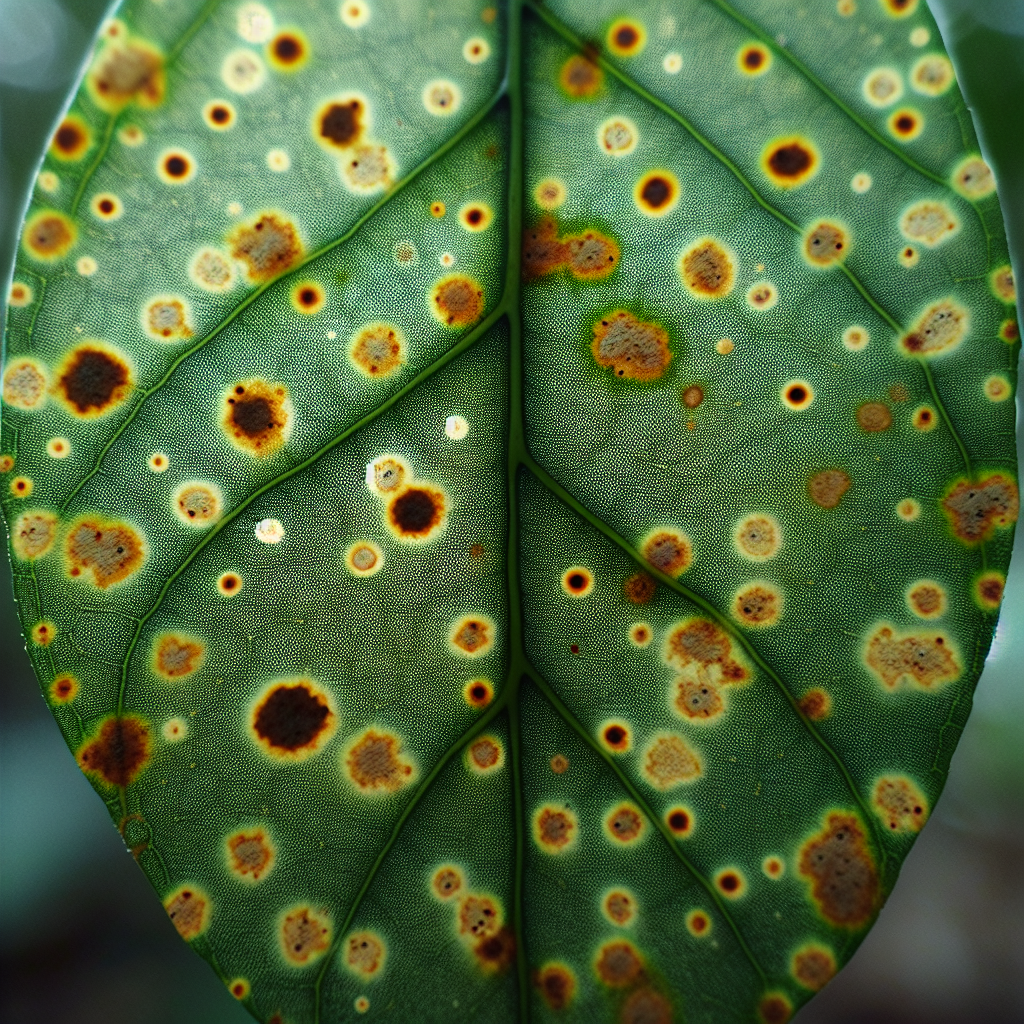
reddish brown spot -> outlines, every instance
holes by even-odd
[[[484,310],[484,292],[482,286],[474,280],[464,275],[453,275],[436,282],[432,292],[432,307],[437,318],[446,325],[458,328],[473,324],[480,318]]]
[[[457,894],[463,888],[463,878],[461,872],[453,867],[443,867],[434,874],[431,884],[434,892],[440,899],[446,900]]]
[[[72,700],[77,694],[79,688],[79,684],[76,678],[70,675],[61,675],[54,680],[50,687],[50,693],[51,697],[55,702],[62,703],[66,703]]]
[[[232,256],[246,265],[248,277],[252,283],[262,283],[270,280],[292,267],[301,257],[303,249],[295,225],[279,214],[268,212],[260,215],[252,225],[240,225],[228,238]]]
[[[681,397],[683,403],[687,408],[694,409],[700,406],[704,399],[704,389],[699,385],[691,385],[684,390]]]
[[[102,590],[124,580],[138,570],[145,560],[145,552],[141,536],[130,526],[123,523],[107,521],[94,517],[86,517],[72,527],[66,539],[66,555],[70,573],[74,577],[80,576],[83,570],[91,570],[94,584]]]
[[[626,580],[623,588],[626,599],[633,604],[642,605],[649,603],[655,595],[657,587],[655,580],[647,574],[642,572],[636,572]]]
[[[562,88],[572,99],[588,99],[594,96],[600,87],[603,79],[603,73],[598,65],[586,55],[574,54],[563,64],[559,76],[559,81]]]
[[[821,991],[837,972],[835,957],[826,948],[810,945],[796,951],[791,962],[791,973],[798,984],[804,988],[814,992]]]
[[[988,539],[996,529],[1006,529],[1017,521],[1019,510],[1019,495],[1016,482],[1006,474],[994,473],[975,483],[962,478],[952,486],[941,503],[955,537],[966,544],[971,545],[980,543]]]
[[[619,1024],[672,1024],[673,1014],[671,1003],[662,995],[652,988],[646,987],[632,992],[623,1004],[619,1017]]]
[[[845,471],[837,469],[827,469],[814,474],[808,479],[807,489],[811,500],[821,508],[832,509],[838,506],[842,497],[849,489],[851,485],[851,479]]]
[[[65,363],[63,372],[59,378],[58,387],[64,401],[78,416],[89,417],[103,414],[124,400],[131,387],[131,375],[127,363],[108,349],[86,343],[73,350]]]
[[[431,534],[443,521],[445,513],[445,497],[440,491],[423,486],[411,486],[393,499],[388,510],[390,522],[403,539],[422,539]]]
[[[575,838],[577,826],[574,816],[565,811],[550,807],[543,807],[535,820],[535,835],[541,847],[551,852],[558,852],[570,844]]]
[[[716,882],[721,891],[725,894],[731,896],[739,894],[743,887],[743,882],[739,875],[734,871],[725,871],[716,878]]]
[[[353,146],[361,139],[364,129],[363,117],[364,109],[362,102],[355,98],[342,103],[331,103],[319,114],[319,136],[335,147],[346,148]]]
[[[1020,332],[1019,327],[1016,321],[1008,318],[1000,327],[999,336],[1005,342],[1012,344],[1020,340]]]
[[[24,239],[24,246],[32,256],[44,261],[57,260],[69,251],[76,239],[76,231],[73,223],[61,214],[55,213],[43,212],[32,217],[27,224]]]
[[[786,1024],[792,1016],[792,1004],[784,995],[777,993],[769,993],[762,998],[758,1006],[758,1015],[763,1024]]]
[[[545,216],[531,227],[524,230],[522,250],[522,276],[526,282],[567,269],[575,278],[583,280],[596,280],[605,278],[614,270],[620,257],[620,249],[615,239],[595,229],[588,229],[578,234],[559,237],[559,226],[553,217]]]
[[[625,925],[635,916],[635,906],[633,898],[626,892],[616,890],[608,894],[604,901],[604,909],[608,917],[616,924]]]
[[[255,883],[267,875],[273,866],[276,854],[272,844],[262,827],[241,831],[230,836],[227,841],[227,846],[230,870],[238,877]]]
[[[810,883],[813,901],[823,918],[834,926],[855,929],[864,927],[873,916],[880,899],[879,881],[864,829],[853,813],[835,812],[829,814],[822,831],[808,839],[800,849],[799,874]]]
[[[165,910],[176,929],[185,941],[192,941],[205,931],[209,923],[210,907],[208,899],[195,887],[183,886],[170,895],[164,902]]]
[[[827,717],[831,710],[831,699],[826,691],[815,688],[806,692],[800,699],[798,703],[801,712],[813,721],[819,721]]]
[[[576,980],[572,971],[566,966],[559,964],[547,964],[534,974],[534,983],[548,1007],[555,1011],[563,1010],[571,1003],[575,995],[576,987]]]
[[[805,146],[798,142],[791,142],[779,146],[772,151],[768,159],[768,163],[772,171],[779,177],[785,179],[801,179],[813,165],[814,161],[813,155]]]
[[[667,822],[670,829],[673,833],[680,834],[684,834],[690,831],[691,823],[690,815],[684,809],[677,809],[670,812],[667,818]]]
[[[134,100],[147,107],[155,106],[162,100],[164,92],[164,75],[162,58],[158,52],[141,43],[130,43],[126,45],[110,44],[104,49],[95,68],[88,76],[88,81],[97,100],[104,109],[111,111],[119,110]]]
[[[575,655],[580,653],[580,647],[576,644],[571,644],[570,649],[571,653]]]
[[[750,675],[749,670],[734,658],[732,641],[722,628],[709,620],[701,619],[692,619],[675,628],[668,638],[668,660],[673,666],[685,669],[692,665],[705,670],[717,665],[717,673],[722,683],[736,683],[746,681]]]
[[[617,751],[622,751],[628,749],[629,745],[629,734],[626,728],[617,724],[606,727],[603,733],[603,738],[607,746]]]
[[[789,402],[794,405],[800,405],[804,403],[808,396],[807,389],[801,385],[792,385],[787,389],[786,396]]]
[[[694,911],[687,917],[687,926],[689,931],[694,935],[699,936],[706,933],[710,926],[710,921],[706,914],[701,911]]]
[[[230,119],[231,115],[229,110],[224,106],[220,105],[216,105],[210,109],[209,114],[211,120],[220,125],[227,123]]]
[[[153,652],[153,666],[157,674],[167,680],[178,680],[193,674],[202,665],[205,655],[205,644],[183,634],[171,633],[161,635],[155,642]]]
[[[522,275],[524,280],[531,281],[564,268],[568,261],[568,246],[559,236],[557,222],[550,216],[541,219],[538,223],[524,231],[522,250]]]
[[[260,740],[272,753],[293,755],[315,749],[324,734],[333,727],[334,715],[325,697],[315,691],[309,682],[300,682],[293,684],[281,684],[272,688],[256,707],[253,714],[252,726]]]
[[[271,42],[271,49],[276,63],[287,66],[293,65],[302,60],[305,55],[305,47],[301,39],[291,33],[281,33]]]
[[[636,840],[641,836],[644,825],[643,819],[638,811],[630,805],[623,805],[613,810],[605,822],[608,833],[613,839],[623,843],[630,843]]]
[[[163,164],[164,170],[167,175],[172,178],[179,179],[184,177],[189,173],[190,167],[190,163],[186,157],[180,154],[173,154],[166,157]]]
[[[624,51],[629,50],[636,46],[639,40],[639,34],[636,29],[631,26],[620,26],[615,33],[615,42],[618,48]]]
[[[59,126],[54,136],[52,146],[56,154],[66,160],[75,160],[80,158],[89,147],[89,139],[88,132],[82,124],[75,119],[67,118]]]
[[[567,759],[563,755],[559,754],[552,757],[550,763],[550,767],[555,774],[562,774],[568,769],[569,763]]]
[[[235,385],[226,396],[226,413],[223,426],[239,448],[252,455],[266,456],[279,449],[284,443],[289,420],[287,393],[283,387],[258,379],[248,379]]]
[[[897,117],[894,123],[895,128],[898,134],[907,135],[913,132],[917,125],[917,119],[910,114],[904,113]]]
[[[483,680],[479,680],[471,683],[467,686],[464,692],[467,700],[473,708],[483,708],[489,704],[493,696],[493,689],[489,683]]]
[[[474,953],[480,966],[486,971],[498,973],[502,973],[508,969],[515,960],[516,948],[514,935],[511,929],[507,927],[501,927],[497,933],[481,940],[474,948]]]
[[[760,68],[765,61],[764,53],[759,49],[755,47],[750,47],[744,51],[742,59],[745,67],[751,70],[756,70]]]
[[[218,584],[219,588],[226,594],[230,594],[236,591],[241,585],[241,579],[236,574],[230,573],[226,573],[219,579]]]
[[[149,761],[151,754],[151,740],[149,724],[139,717],[128,715],[124,716],[111,716],[104,721],[95,736],[77,751],[77,760],[83,771],[97,777],[108,786],[124,788],[131,784]]]
[[[609,987],[622,988],[635,984],[643,975],[643,962],[636,948],[630,943],[624,940],[618,940],[607,943],[601,947],[595,965],[595,970],[600,981]]]

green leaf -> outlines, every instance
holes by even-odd
[[[348,0],[338,4],[128,4],[110,21],[38,177],[11,290],[3,387],[4,493],[18,600],[35,668],[61,729],[178,928],[259,1020],[332,1021],[360,1012],[403,1020],[784,1021],[845,962],[862,939],[939,794],[992,634],[1019,504],[1012,436],[1017,352],[1012,280],[996,193],[925,4],[864,0],[783,13],[712,1],[625,13],[613,3],[423,7]]]

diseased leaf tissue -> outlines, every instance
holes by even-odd
[[[9,296],[3,394],[3,491],[20,607],[34,665],[60,727],[177,928],[259,1021],[543,1022],[784,1022],[846,962],[870,925],[940,790],[993,630],[1019,506],[1012,427],[1018,335],[1014,287],[995,190],[933,21],[920,0],[583,2],[222,2],[130,0],[108,22],[38,175]]]

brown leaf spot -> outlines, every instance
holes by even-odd
[[[696,754],[688,745],[683,737],[676,734],[663,734],[656,737],[646,749],[642,771],[646,781],[657,790],[666,791],[697,778],[702,774],[701,764]]]
[[[209,925],[211,908],[210,901],[200,889],[193,885],[183,885],[164,899],[164,908],[181,937],[186,941],[192,941],[205,932]]]
[[[344,960],[346,967],[355,974],[367,979],[374,977],[382,970],[386,957],[386,948],[382,939],[372,931],[362,931],[350,935],[345,943]]]
[[[890,831],[917,832],[923,827],[928,815],[928,803],[918,787],[906,776],[880,777],[874,789],[872,801],[875,810]]]
[[[302,256],[303,248],[295,225],[283,215],[275,212],[264,212],[259,215],[252,224],[240,224],[227,239],[233,257],[244,264],[251,284],[260,284],[271,280],[292,267]]]
[[[954,482],[943,499],[942,506],[955,537],[966,545],[974,545],[985,541],[998,529],[1006,529],[1016,522],[1019,514],[1019,494],[1016,482],[1006,474],[993,473],[975,483],[962,478]]]
[[[644,832],[644,820],[638,810],[630,804],[622,804],[614,809],[605,819],[605,827],[607,835],[614,840],[623,844],[629,844],[638,840]]]
[[[930,356],[953,349],[958,346],[966,335],[970,325],[970,317],[967,309],[949,299],[944,299],[932,305],[922,314],[913,330],[901,339],[901,344],[905,352],[912,355]]]
[[[151,758],[151,737],[149,723],[134,715],[119,716],[111,715],[103,721],[97,733],[77,751],[77,760],[83,772],[95,776],[108,786],[124,788],[131,784]]]
[[[396,792],[410,783],[414,777],[414,768],[402,755],[402,743],[396,735],[371,728],[365,731],[349,749],[345,759],[345,766],[348,777],[361,792],[368,795],[388,794]]]
[[[317,959],[330,948],[331,925],[326,913],[318,913],[308,906],[300,906],[292,909],[281,920],[279,926],[279,936],[280,947],[286,960],[293,966],[303,966],[312,960]]]
[[[673,1014],[671,1003],[661,994],[652,988],[644,987],[632,992],[623,1004],[619,1017],[619,1024],[672,1024]]]
[[[785,1024],[791,1019],[793,1006],[787,997],[780,993],[767,993],[760,1001],[758,1005],[758,1017],[762,1024]]]
[[[833,978],[837,971],[836,959],[829,950],[821,946],[811,944],[798,949],[792,957],[790,969],[792,976],[800,986],[814,992],[820,991]]]
[[[628,311],[620,309],[611,312],[595,323],[593,329],[592,353],[598,365],[612,369],[616,376],[642,381],[656,380],[664,375],[672,358],[667,331],[657,323],[641,321]]]
[[[998,571],[990,571],[981,574],[975,582],[974,591],[975,600],[981,608],[987,611],[992,611],[998,609],[1003,599],[1006,577]]]
[[[291,31],[283,31],[274,37],[269,44],[267,51],[271,64],[279,69],[288,71],[296,69],[304,63],[308,55],[308,47],[305,41],[298,33]]]
[[[827,717],[831,712],[831,698],[827,692],[819,688],[812,688],[801,697],[798,703],[801,712],[813,721],[819,721]]]
[[[950,640],[944,633],[922,631],[906,634],[897,634],[891,625],[881,624],[871,636],[865,651],[865,665],[887,688],[893,689],[905,680],[926,689],[958,679],[962,671],[962,666]]]
[[[265,877],[273,868],[276,858],[276,851],[269,837],[263,828],[258,827],[239,831],[228,836],[226,843],[228,867],[232,874],[241,880],[256,883]]]
[[[154,107],[163,100],[165,88],[163,57],[156,49],[140,41],[110,43],[105,46],[87,77],[87,85],[93,98],[101,108],[110,113],[116,113],[133,101],[144,107]]]
[[[291,426],[291,403],[285,386],[256,378],[250,378],[238,382],[225,393],[222,426],[230,441],[243,452],[256,457],[265,457],[279,450],[286,442]]]
[[[636,913],[636,906],[635,901],[629,893],[621,890],[613,890],[604,897],[602,906],[606,917],[615,924],[622,926],[628,924],[634,917]]]
[[[481,709],[489,705],[493,697],[493,687],[488,679],[475,679],[467,683],[463,690],[463,694],[468,704],[475,709]]]
[[[866,433],[879,433],[888,430],[892,424],[892,414],[890,408],[884,402],[866,402],[859,406],[856,412],[857,425]]]
[[[674,175],[666,171],[653,171],[641,177],[634,190],[634,198],[641,211],[651,216],[662,216],[673,208],[679,196],[679,185]]]
[[[153,300],[146,308],[144,318],[148,332],[153,336],[162,340],[171,340],[192,337],[193,331],[188,322],[186,308],[182,300],[170,297]]]
[[[477,940],[489,938],[497,934],[502,924],[501,908],[493,898],[479,894],[469,894],[460,901],[458,915],[458,928],[461,935]]]
[[[678,711],[689,720],[705,720],[717,717],[724,712],[724,703],[716,686],[706,680],[699,679],[699,674],[697,679],[684,677],[677,679],[675,684],[677,693],[674,704]]]
[[[569,764],[568,760],[564,755],[556,754],[550,760],[550,766],[552,771],[556,774],[563,774],[567,771]]]
[[[71,527],[65,541],[65,551],[69,574],[73,577],[80,577],[85,569],[91,571],[93,584],[101,589],[122,582],[137,571],[145,560],[146,554],[142,538],[132,526],[121,522],[104,520],[90,515],[80,520]]]
[[[576,994],[577,983],[573,971],[566,965],[559,963],[544,964],[535,974],[533,980],[547,1006],[554,1011],[563,1010],[571,1004]]]
[[[23,246],[28,254],[40,261],[53,262],[65,256],[77,239],[77,231],[72,221],[62,214],[54,211],[41,211],[28,219],[23,236]]]
[[[823,918],[834,926],[855,929],[861,928],[869,922],[875,912],[880,896],[879,880],[862,825],[853,813],[833,812],[828,814],[824,828],[804,843],[800,850],[799,874],[810,883],[812,899]]]
[[[657,587],[655,580],[647,574],[642,572],[636,572],[625,581],[623,589],[626,599],[631,603],[638,605],[644,605],[649,603],[655,595]]]
[[[71,351],[65,359],[58,376],[57,392],[64,403],[75,416],[90,418],[103,415],[125,400],[133,385],[131,372],[127,360],[113,348],[98,342],[85,342]]]
[[[820,507],[826,509],[832,509],[838,506],[844,494],[850,489],[851,479],[845,471],[838,469],[828,469],[813,474],[809,477],[807,485],[808,494],[813,502]]]
[[[405,347],[404,338],[399,328],[389,323],[378,322],[366,326],[355,336],[349,350],[349,356],[356,368],[370,378],[383,378],[391,375],[405,363]]]
[[[595,962],[595,969],[598,979],[607,986],[617,988],[625,988],[633,985],[642,977],[644,968],[641,956],[632,944],[624,940],[615,940],[604,944],[600,949]]]
[[[198,670],[205,659],[206,645],[195,638],[178,633],[166,633],[157,637],[153,645],[152,666],[157,675],[169,681],[185,678]]]
[[[693,666],[698,669],[713,670],[712,674],[723,684],[744,682],[751,676],[748,668],[733,657],[733,642],[722,628],[709,620],[695,618],[687,620],[675,627],[669,635],[666,646],[666,661],[675,668],[686,669]]]
[[[770,583],[754,583],[741,589],[735,594],[732,611],[736,619],[745,625],[752,627],[767,627],[777,623],[782,613],[782,593]]]
[[[733,258],[721,243],[713,238],[703,238],[690,247],[683,255],[680,265],[680,271],[683,282],[692,295],[699,298],[710,299],[721,299],[732,292],[735,281],[735,268]]]
[[[416,485],[407,488],[391,500],[388,510],[389,521],[401,540],[422,540],[427,538],[439,529],[444,521],[446,513],[446,504],[445,495],[440,490],[424,485]]]
[[[60,160],[71,162],[81,159],[88,150],[91,144],[91,134],[87,126],[81,119],[74,115],[67,115],[59,126],[52,139],[50,149],[51,153]]]
[[[461,871],[456,867],[449,865],[436,870],[431,881],[431,888],[434,894],[441,900],[446,900],[458,894],[464,886],[464,879]]]
[[[480,319],[484,310],[484,291],[482,286],[475,280],[465,275],[455,274],[439,280],[432,289],[430,306],[434,314],[440,322],[450,327],[459,328],[468,326]]]
[[[804,253],[808,261],[814,266],[825,267],[831,266],[844,260],[849,250],[850,244],[848,233],[839,225],[828,221],[824,221],[815,225],[806,235],[804,245]]]
[[[516,952],[515,935],[509,927],[503,927],[494,935],[483,939],[476,944],[473,951],[477,961],[481,968],[490,973],[502,973],[510,967],[515,960]]]
[[[816,149],[803,137],[789,137],[776,140],[768,145],[762,155],[762,168],[770,180],[776,185],[783,188],[794,188],[808,181],[817,171],[820,162]]]
[[[505,753],[496,738],[489,736],[484,736],[472,742],[468,749],[468,760],[472,769],[481,774],[489,773],[502,765]]]
[[[571,811],[550,805],[541,807],[534,817],[534,837],[538,844],[545,852],[552,853],[562,852],[574,844],[578,828],[576,817]]]
[[[333,733],[336,726],[336,717],[327,694],[307,678],[272,683],[257,701],[251,713],[251,728],[260,747],[268,754],[276,759],[303,760],[323,746]]]
[[[73,700],[79,691],[80,685],[78,680],[70,674],[62,674],[53,680],[49,688],[49,693],[52,701],[59,704],[66,704]]]
[[[584,55],[574,54],[568,58],[562,66],[559,75],[559,83],[562,89],[571,99],[588,99],[593,97],[599,89],[603,80],[603,73],[599,66]]]

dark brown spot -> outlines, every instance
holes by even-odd
[[[671,830],[676,833],[683,833],[688,831],[690,823],[689,815],[680,809],[671,812],[668,818],[668,823]]]
[[[97,776],[107,785],[123,788],[128,786],[138,775],[150,759],[151,738],[149,724],[135,716],[128,715],[123,717],[111,716],[104,721],[95,737],[80,748],[77,755],[78,762],[84,772]]]
[[[601,948],[595,966],[599,981],[610,987],[623,988],[635,984],[643,975],[643,963],[638,952],[632,944],[624,940],[608,942]]]
[[[790,1020],[792,1013],[792,1005],[786,997],[778,993],[773,993],[763,996],[758,1005],[758,1016],[763,1024],[785,1024]]]
[[[128,366],[124,361],[103,348],[83,345],[73,351],[59,380],[59,387],[66,402],[81,416],[92,416],[104,413],[124,399],[130,387],[130,375]]]
[[[55,260],[66,254],[75,242],[76,234],[73,224],[60,213],[42,213],[31,218],[28,223],[24,238],[24,245],[32,255],[42,260]]]
[[[569,588],[574,591],[580,591],[586,588],[589,581],[588,577],[578,571],[570,574],[567,580]]]
[[[836,927],[860,929],[870,921],[879,902],[880,892],[879,880],[864,830],[855,814],[834,812],[828,815],[825,827],[802,845],[798,872],[810,883],[812,898],[823,918]]]
[[[562,66],[559,77],[559,81],[562,88],[569,96],[575,99],[583,99],[593,97],[600,87],[603,79],[603,73],[597,64],[585,55],[573,54]]]
[[[827,717],[831,710],[831,699],[826,691],[815,688],[807,691],[800,699],[798,705],[802,713],[813,721],[818,721]]]
[[[67,159],[77,159],[82,156],[88,147],[89,141],[87,131],[76,120],[66,119],[61,124],[54,135],[53,146],[58,155]]]
[[[798,405],[803,404],[808,397],[808,393],[805,387],[798,385],[793,385],[786,390],[787,398],[791,404]]]
[[[226,397],[226,413],[223,426],[237,445],[250,454],[260,456],[271,454],[283,445],[289,420],[285,388],[257,379],[250,379],[237,384]]]
[[[797,179],[805,175],[813,164],[813,156],[807,148],[798,142],[792,142],[778,146],[773,150],[768,159],[768,163],[774,173],[783,179]]]
[[[638,572],[628,577],[623,586],[624,596],[629,602],[638,605],[643,605],[649,603],[655,595],[657,587],[656,581],[648,573]]]
[[[163,166],[167,175],[173,178],[182,178],[189,172],[190,164],[187,158],[179,154],[173,154],[165,158]]]
[[[512,930],[506,927],[502,927],[493,935],[483,939],[474,947],[474,953],[481,967],[488,971],[501,973],[508,969],[514,961],[516,953],[515,939]]]
[[[320,136],[332,145],[341,148],[351,147],[360,140],[364,129],[363,118],[364,110],[362,102],[356,98],[343,103],[331,103],[320,115]]]
[[[484,289],[474,280],[464,275],[453,275],[435,283],[432,295],[432,307],[440,322],[452,327],[464,327],[474,323],[480,318],[484,309]]]
[[[123,581],[138,570],[145,560],[145,551],[141,537],[132,527],[124,523],[107,521],[96,517],[86,517],[75,524],[68,533],[66,540],[66,555],[70,573],[74,577],[79,577],[84,570],[91,570],[94,584],[101,590]]]
[[[752,47],[743,52],[743,62],[746,67],[751,70],[756,70],[761,67],[764,62],[764,55],[762,51],[754,47]]]
[[[330,728],[334,717],[326,700],[321,694],[315,693],[308,683],[301,682],[293,685],[282,684],[273,688],[256,708],[253,718],[253,728],[261,740],[275,752],[292,754],[315,746],[322,733]]]
[[[791,973],[799,985],[806,989],[816,992],[821,990],[830,981],[837,971],[836,958],[827,950],[818,946],[809,946],[796,951],[791,962]]]
[[[619,1024],[672,1024],[673,1014],[670,1002],[653,988],[645,987],[632,992],[623,1004],[619,1017]]]
[[[444,516],[445,506],[443,495],[438,491],[423,486],[412,486],[392,500],[389,509],[389,517],[393,526],[403,538],[423,538],[432,532],[441,522]]]
[[[673,196],[673,187],[667,179],[661,176],[656,175],[648,178],[644,183],[641,189],[640,194],[643,201],[647,206],[655,210],[661,209]]]
[[[615,41],[618,47],[623,50],[627,50],[633,48],[639,40],[639,36],[636,30],[630,26],[622,26],[616,32],[615,37]]]
[[[568,968],[558,964],[552,964],[544,967],[534,975],[534,983],[540,991],[542,997],[549,1008],[555,1011],[563,1010],[570,1004],[575,994],[576,982],[572,972]]]
[[[735,894],[741,887],[741,879],[733,872],[727,872],[719,876],[718,880],[718,884],[722,891],[728,894]]]
[[[917,122],[915,118],[908,114],[902,114],[895,120],[895,126],[898,133],[906,135],[912,132],[916,126]]]
[[[276,62],[283,65],[293,65],[302,59],[305,53],[305,48],[301,40],[292,34],[282,33],[273,40],[271,47]]]
[[[619,751],[627,749],[629,745],[629,735],[627,730],[622,725],[614,724],[605,728],[603,735],[606,744],[615,750]]]
[[[210,117],[216,124],[225,124],[230,118],[230,111],[225,107],[221,105],[217,105],[210,109]]]

